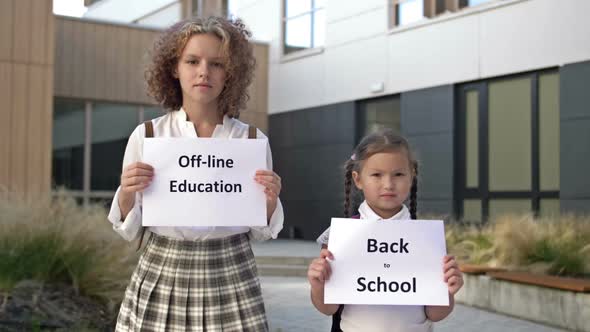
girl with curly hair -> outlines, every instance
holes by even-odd
[[[249,241],[276,238],[283,225],[283,210],[278,196],[281,190],[281,179],[272,169],[271,149],[267,143],[267,170],[258,170],[254,176],[256,181],[265,187],[268,226],[261,227],[148,227],[150,237],[127,287],[117,321],[116,331],[268,331],[268,326],[256,266]],[[149,186],[154,175],[154,169],[141,161],[144,137],[165,137],[266,138],[262,132],[237,120],[248,99],[247,88],[251,82],[255,63],[251,46],[248,41],[250,33],[239,19],[231,20],[218,17],[204,19],[198,18],[182,21],[168,28],[155,43],[151,63],[146,72],[148,91],[168,112],[164,115],[137,127],[131,135],[125,153],[120,186],[115,195],[108,218],[117,232],[129,242],[143,237],[141,192]]]

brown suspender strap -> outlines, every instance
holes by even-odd
[[[257,128],[253,126],[250,125],[249,128],[248,137],[249,139],[253,139],[257,138]]]
[[[141,233],[136,250],[137,251],[139,251],[141,248],[143,240],[145,233],[146,228],[144,227],[141,228]]]
[[[148,138],[153,138],[154,136],[153,125],[152,121],[146,121],[144,122],[145,130],[145,137]],[[142,226],[140,238],[138,243],[136,251],[139,251],[142,245],[143,240],[145,233],[146,228]]]
[[[146,121],[145,123],[144,121],[145,131],[145,137],[148,138],[153,138],[154,136],[153,125],[152,121]]]

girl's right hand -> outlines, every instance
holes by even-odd
[[[327,249],[322,249],[320,253],[320,257],[313,260],[310,265],[307,272],[308,280],[312,288],[323,287],[326,280],[328,280],[331,274],[331,270],[329,262],[327,259],[334,260],[332,253]]]
[[[141,192],[147,188],[151,183],[153,178],[154,172],[153,167],[147,164],[138,162],[126,166],[121,176],[121,189],[123,193],[132,194],[130,193]]]

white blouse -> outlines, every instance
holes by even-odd
[[[159,227],[149,226],[148,230],[159,235],[178,239],[193,240],[200,240],[220,238],[242,233],[250,232],[250,238],[259,241],[276,238],[283,226],[284,217],[282,205],[279,199],[276,208],[270,219],[269,226],[253,227],[222,227],[218,226],[204,227]],[[108,219],[113,225],[113,229],[128,241],[132,241],[139,236],[142,225],[142,193],[135,193],[135,203],[132,209],[127,215],[124,221],[121,221],[121,214],[118,202],[120,186],[113,199]],[[192,122],[188,121],[185,111],[181,108],[180,110],[171,112],[153,120],[154,137],[198,137]],[[134,130],[129,139],[125,152],[123,162],[123,168],[130,164],[142,160],[145,131],[145,127],[142,123]],[[238,120],[224,116],[222,125],[218,124],[212,133],[212,138],[247,138],[249,126]],[[257,129],[257,138],[267,140],[267,168],[272,171],[272,157],[267,138],[261,131]]]
[[[433,331],[433,323],[427,317],[425,313],[425,307],[417,305],[413,306],[409,305],[354,305],[346,304],[342,312],[340,327],[343,332],[361,331],[374,332],[384,332],[388,331],[403,332],[429,332]],[[404,204],[401,211],[387,220],[382,218],[370,208],[365,200],[359,207],[360,219],[392,221],[395,220],[410,220],[411,216],[407,207]],[[329,238],[329,227],[317,240],[318,243],[327,245]]]

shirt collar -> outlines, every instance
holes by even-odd
[[[223,115],[222,124],[218,124],[215,129],[212,137],[215,137],[221,134],[225,133],[229,133],[231,130],[231,125],[232,121],[227,115]],[[173,112],[175,120],[181,124],[181,126],[187,126],[193,128],[192,124],[188,119],[187,113],[182,107],[177,111]]]
[[[402,209],[398,213],[391,217],[386,219],[380,217],[377,213],[373,211],[365,200],[359,207],[359,211],[361,219],[376,220],[376,221],[385,220],[385,221],[392,220],[410,220],[411,216],[408,208],[404,205],[402,205]]]

